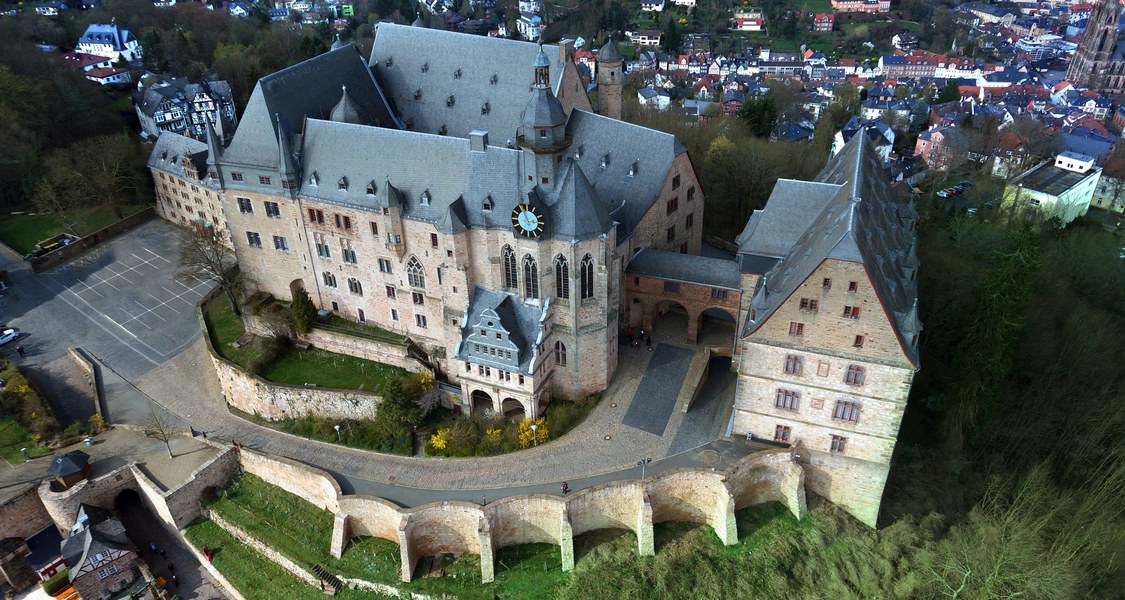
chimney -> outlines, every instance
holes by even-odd
[[[573,53],[573,47],[576,40],[570,39],[563,39],[558,42],[559,54],[559,61],[564,65],[570,58]]]
[[[481,130],[474,130],[469,132],[470,151],[475,152],[485,152],[488,144],[488,132]]]

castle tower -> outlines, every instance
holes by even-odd
[[[623,72],[622,74],[623,57],[611,38],[600,50],[597,57],[597,76],[599,107],[599,111],[602,115],[619,120],[622,118]]]
[[[554,186],[562,156],[569,144],[566,133],[567,116],[561,104],[551,91],[549,69],[550,62],[541,46],[534,64],[534,80],[530,90],[530,97],[521,117],[517,132],[518,145],[524,150],[524,170],[532,185]]]
[[[1125,92],[1125,55],[1117,52],[1118,40],[1117,26],[1122,12],[1121,0],[1106,0],[1096,4],[1078,49],[1066,75],[1067,79],[1098,91],[1114,94]]]

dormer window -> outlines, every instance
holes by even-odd
[[[422,97],[422,90],[419,88],[415,90],[414,95],[414,100],[417,101],[421,99]]]
[[[631,177],[635,176],[638,168],[638,162],[635,161],[635,162],[631,164],[628,171],[628,175]]]
[[[447,99],[446,104],[447,102],[447,107],[451,107],[454,106],[455,102],[455,96],[451,94]]]
[[[388,57],[385,62],[385,67],[389,68],[393,66],[393,57]]]
[[[423,206],[429,206],[431,198],[431,196],[427,188],[422,194],[420,198],[421,204]]]
[[[425,63],[421,66],[421,72],[423,73],[427,73],[429,68],[428,63],[429,62]]]
[[[490,103],[486,101],[482,106],[481,109],[481,115],[485,115],[489,114],[490,110]]]
[[[166,162],[168,157],[168,153],[166,152],[167,151],[163,152],[161,156],[161,160],[162,162]]]
[[[372,180],[368,185],[366,189],[366,194],[373,197],[376,193],[376,184]]]
[[[608,166],[610,161],[610,157],[608,153],[601,158],[600,165],[601,168],[606,169]]]
[[[454,73],[454,78],[456,79],[460,79],[462,75],[462,71],[461,68],[457,68]]]
[[[490,84],[492,85],[496,85],[498,81],[498,77],[496,74],[492,74],[490,78]]]
[[[346,177],[342,177],[338,182],[338,190],[339,190],[343,191],[348,189],[348,183]]]
[[[482,209],[485,211],[491,211],[493,208],[493,201],[491,195],[487,195],[482,204]]]
[[[441,135],[446,135],[447,133],[447,128],[445,124],[443,124],[438,130],[438,134]]]
[[[580,159],[583,153],[583,147],[584,146],[580,145],[575,149],[574,156],[575,160]]]

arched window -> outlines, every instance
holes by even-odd
[[[594,264],[591,256],[587,253],[581,261],[580,270],[580,275],[581,299],[592,298],[594,295]]]
[[[502,250],[503,267],[504,277],[504,287],[510,289],[518,289],[517,273],[518,273],[516,257],[510,246],[505,245]]]
[[[525,285],[525,294],[526,298],[539,299],[539,289],[538,270],[536,261],[530,255],[526,255],[523,262]]]
[[[556,341],[555,348],[556,364],[559,366],[566,366],[567,362],[566,348],[564,344],[560,341]]]
[[[561,254],[555,257],[555,276],[556,294],[558,298],[565,299],[569,299],[569,267],[568,262]]]
[[[423,267],[416,257],[412,256],[408,262],[407,266],[408,282],[411,287],[425,288],[425,279]]]

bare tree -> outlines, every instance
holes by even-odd
[[[169,458],[174,458],[169,441],[176,435],[176,430],[172,421],[168,414],[163,412],[158,412],[155,406],[151,406],[149,415],[144,422],[143,427],[147,436],[154,437],[165,443]]]
[[[192,280],[211,280],[216,282],[227,297],[233,311],[237,315],[242,315],[238,305],[237,293],[239,282],[239,277],[234,258],[223,244],[216,231],[211,227],[200,227],[195,230],[181,248],[180,266],[177,272],[177,278]]]

